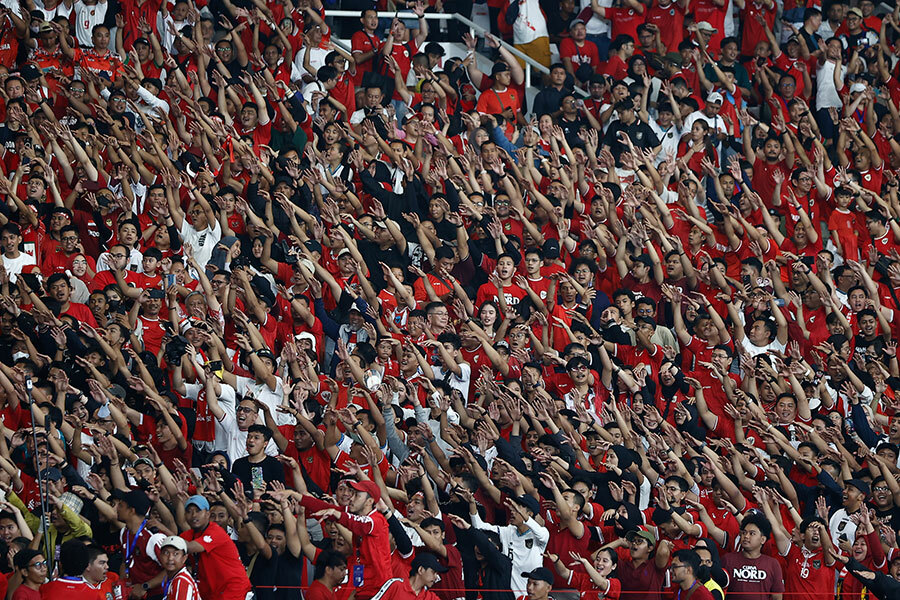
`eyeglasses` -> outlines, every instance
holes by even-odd
[[[570,371],[587,371],[588,367],[585,365],[577,365],[579,366],[574,366],[568,369]]]
[[[48,567],[48,563],[45,559],[45,561],[41,561],[29,564],[28,566],[36,569],[40,569]]]
[[[686,565],[682,564],[672,564],[669,566],[669,570],[673,571],[677,569],[682,568]]]
[[[885,486],[879,486],[872,488],[873,493],[874,492],[885,492],[889,491],[889,488]]]
[[[256,409],[252,407],[238,407],[235,411],[240,412],[251,413],[256,411]]]
[[[110,253],[109,255],[110,257],[120,259],[120,258],[124,258],[128,255],[121,253]]]

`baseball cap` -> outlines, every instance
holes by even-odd
[[[853,93],[865,92],[866,91],[866,87],[865,83],[857,82],[852,84],[850,88],[850,92]]]
[[[295,341],[306,340],[310,341],[313,351],[316,347],[316,338],[312,333],[308,332],[302,332],[295,336]]]
[[[315,240],[310,239],[303,243],[309,252],[317,252],[322,253],[322,247],[321,243]]]
[[[187,553],[187,548],[186,541],[182,538],[178,536],[169,536],[164,538],[159,545],[159,550],[168,546],[170,546],[182,551],[182,552]]]
[[[49,467],[42,470],[39,475],[39,480],[44,480],[57,481],[61,480],[63,476],[60,470],[56,467]]]
[[[580,25],[585,25],[585,21],[579,18],[576,18],[570,23],[569,28],[570,30],[574,29],[577,25],[582,24]]]
[[[200,510],[210,510],[210,505],[206,498],[201,495],[192,495],[185,503],[185,509],[192,505],[196,506]]]
[[[548,238],[544,243],[542,247],[543,252],[544,256],[552,260],[560,257],[560,246],[559,241],[553,238]]]
[[[491,76],[493,77],[502,72],[505,72],[510,70],[509,66],[504,62],[501,61],[494,64],[491,71]]]
[[[716,103],[721,104],[724,100],[723,96],[718,92],[712,92],[707,96],[706,101],[709,103]]]
[[[534,497],[530,495],[525,494],[513,499],[515,503],[529,510],[536,516],[540,511],[540,504]]]
[[[546,582],[552,585],[554,582],[554,575],[550,570],[544,567],[538,567],[529,572],[520,573],[523,578],[532,579]]]
[[[856,488],[865,495],[869,495],[870,491],[870,486],[864,481],[859,479],[855,479],[846,480],[845,484]]]
[[[353,481],[348,484],[355,490],[364,492],[373,498],[376,502],[381,499],[381,491],[377,484],[369,480],[364,481]]]
[[[343,248],[337,253],[337,258],[340,258],[345,255],[349,255],[351,251],[347,248]]]
[[[717,28],[713,27],[709,22],[705,21],[699,21],[696,26],[697,30],[706,33],[714,34],[718,32]]]
[[[639,537],[646,539],[651,546],[656,546],[656,540],[655,535],[651,532],[647,530],[643,529],[639,529],[631,531],[626,534],[626,540],[630,542],[633,541],[634,538]]]
[[[443,573],[449,571],[448,567],[442,566],[434,555],[426,552],[418,554],[411,564],[411,572],[416,572],[420,568],[431,569],[439,573]]]
[[[145,37],[139,37],[134,41],[134,45],[143,44],[149,46],[151,45],[149,39]]]
[[[109,393],[115,397],[122,399],[126,396],[126,392],[124,388],[120,385],[116,384],[111,384],[108,389]]]
[[[140,458],[136,460],[135,460],[132,466],[135,467],[139,465],[145,465],[154,468],[154,465],[152,461],[147,458]]]
[[[847,12],[848,16],[851,14],[858,16],[859,18],[863,18],[863,15],[861,9],[857,7],[853,7]]]
[[[652,261],[648,254],[643,254],[634,258],[633,262],[642,264],[648,267],[652,267]]]
[[[272,351],[264,348],[260,350],[256,353],[259,358],[268,358],[271,362],[276,363],[276,357]]]

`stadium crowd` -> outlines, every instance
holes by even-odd
[[[426,12],[470,12],[466,0],[400,5],[347,0],[324,7],[319,0],[2,0],[0,17],[0,593],[10,600],[288,600],[644,600],[855,600],[900,598],[900,365],[897,354],[900,331],[900,9],[876,15],[874,3],[729,0],[486,1],[492,34],[476,39],[451,22],[424,19]],[[526,90],[523,65],[502,39],[550,69],[535,90]],[[375,9],[408,9],[415,19],[381,18]],[[359,10],[360,18],[329,18],[329,7]],[[446,41],[469,52],[451,59]],[[479,53],[495,62],[482,71]]]

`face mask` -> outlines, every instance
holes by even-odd
[[[13,356],[14,362],[19,360],[21,359],[25,359],[29,357],[28,353],[22,352],[17,352],[13,354]]]

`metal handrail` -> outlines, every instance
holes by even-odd
[[[531,68],[548,75],[551,70],[500,38],[496,38],[505,49],[515,56],[523,60],[526,65],[525,74],[525,87],[531,87]],[[454,20],[466,25],[474,35],[485,36],[490,31],[458,13],[425,13],[423,17],[427,20],[447,21]],[[389,11],[378,11],[377,16],[381,18],[418,19],[418,15],[412,12],[406,11],[393,12]],[[359,17],[360,11],[334,10],[326,10],[326,17]],[[588,98],[589,93],[583,89],[576,86],[574,91]]]

